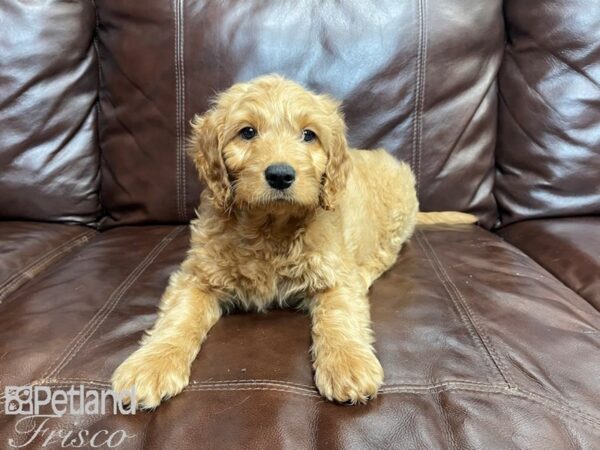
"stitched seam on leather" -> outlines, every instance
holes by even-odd
[[[416,143],[417,121],[418,97],[420,77],[421,44],[421,37],[420,33],[421,23],[421,0],[416,0],[417,6],[418,20],[419,28],[417,38],[417,51],[415,67],[415,86],[413,94],[414,96],[414,102],[412,118],[412,130],[411,167],[414,173],[416,166]],[[419,182],[415,172],[415,175],[417,186]],[[418,193],[418,187],[417,188]]]
[[[178,215],[180,220],[185,221],[186,214],[185,209],[186,202],[185,197],[185,144],[184,137],[185,127],[184,123],[185,117],[185,104],[183,58],[183,27],[182,0],[173,0],[174,22],[174,52],[176,95],[176,182],[177,208]]]
[[[565,401],[556,400],[552,398],[542,394],[522,389],[518,386],[514,387],[524,395],[529,397],[533,397],[537,398],[541,402],[543,402],[554,405],[568,411],[573,411],[581,415],[589,418],[594,421],[600,426],[600,419],[585,411],[581,408],[573,405]]]
[[[176,205],[178,218],[181,218],[180,198],[180,194],[179,149],[179,88],[180,90],[179,81],[178,48],[178,0],[173,0],[172,4],[174,17],[174,33],[173,37],[174,41],[174,49],[173,53],[175,74],[175,98],[176,102],[175,119],[176,139],[175,143],[176,173]]]
[[[24,283],[39,274],[59,258],[73,249],[82,245],[89,240],[89,238],[96,234],[94,231],[86,231],[61,244],[57,247],[47,252],[37,260],[33,261],[23,269],[8,279],[0,289],[0,303],[9,293],[13,292]]]
[[[299,388],[303,388],[311,390],[315,390],[315,386],[283,380],[263,379],[231,379],[233,380],[199,381],[190,381],[189,385],[241,385],[264,384],[282,385]],[[443,384],[452,383],[465,383],[471,385],[505,387],[505,385],[494,385],[487,382],[482,382],[464,379],[452,379],[444,380],[428,383],[422,383],[417,379],[407,379],[407,383],[386,383],[383,388],[420,387],[431,387]],[[110,382],[104,381],[78,377],[76,378],[67,378],[47,379],[46,382],[82,382],[99,383],[99,384]]]
[[[190,384],[212,384],[243,383],[247,382],[252,383],[270,383],[285,384],[293,386],[302,387],[312,389],[314,389],[314,385],[310,385],[292,382],[284,380],[262,379],[234,379],[230,380],[220,380],[212,381],[208,380],[202,381],[190,381]],[[48,382],[55,382],[59,381],[63,382],[80,381],[84,382],[103,383],[109,383],[108,381],[104,381],[78,377],[77,378],[68,378],[45,379]]]
[[[502,377],[507,384],[512,387],[514,383],[508,369],[504,364],[502,358],[495,348],[484,327],[481,323],[468,302],[446,271],[430,243],[425,235],[423,235],[426,244],[430,249],[432,254],[439,265],[440,269],[447,280],[448,280],[454,291],[458,295],[458,299],[465,309],[468,317],[490,357],[496,366]]]
[[[121,299],[133,284],[162,251],[185,227],[181,226],[176,228],[163,237],[160,241],[124,280],[112,293],[108,299],[73,339],[63,352],[49,367],[41,378],[43,379],[54,377],[71,361],[115,308]]]
[[[260,384],[271,385],[282,385],[300,389],[315,391],[315,386],[292,382],[284,380],[260,379],[240,379],[236,380],[198,381],[191,381],[188,385],[256,385]],[[391,384],[384,384],[383,389],[409,388],[431,388],[442,385],[459,384],[505,388],[504,384],[499,385],[469,380],[453,379],[425,384],[416,382],[408,384],[404,383],[400,384],[395,383]],[[68,378],[49,378],[42,380],[35,381],[34,383],[89,383],[103,385],[110,385],[110,381],[105,381],[79,377],[70,377]]]
[[[317,398],[322,398],[314,388],[310,390],[273,384],[274,385],[265,384],[263,385],[249,385],[243,386],[239,385],[229,386],[222,386],[210,385],[204,386],[190,385],[185,388],[184,392],[197,391],[275,391],[289,393],[302,396],[307,396]],[[61,382],[48,382],[36,384],[34,385],[43,386],[50,386],[56,389],[61,388],[66,388],[74,385],[71,383],[64,383],[64,380],[55,380]],[[111,387],[110,383],[88,382],[83,387],[89,387],[101,389]],[[3,403],[3,395],[0,399],[0,407]]]
[[[181,99],[180,124],[181,128],[180,137],[181,143],[180,141],[181,173],[181,190],[182,194],[181,198],[182,206],[182,220],[186,222],[187,213],[186,206],[187,202],[186,165],[187,157],[185,149],[185,119],[186,113],[185,78],[184,38],[185,32],[184,0],[180,0],[180,6],[179,10],[180,18],[180,43],[179,48],[180,56],[180,83]]]
[[[286,387],[279,385],[264,385],[258,386],[254,385],[240,386],[196,386],[188,385],[184,390],[184,392],[197,391],[275,391],[289,393],[297,395],[306,396],[317,398],[322,398],[315,389],[311,390],[311,391],[298,388]],[[71,383],[64,383],[45,383],[35,384],[38,386],[50,386],[56,389],[61,388],[66,388],[74,385]],[[100,388],[109,388],[111,383],[86,383],[90,386],[81,385],[85,387]],[[3,398],[0,398],[0,406],[2,406]]]
[[[303,392],[299,390],[293,390],[277,387],[259,387],[255,386],[251,387],[212,387],[188,387],[182,392],[222,391],[224,392],[235,391],[271,391],[280,392],[318,399],[323,399],[317,392]],[[70,388],[73,384],[43,384],[43,386],[50,386],[56,389]],[[109,387],[109,385],[92,385],[83,387],[100,388]],[[1,408],[0,416],[4,414],[4,408]],[[0,407],[3,407],[3,402],[0,398]]]
[[[316,398],[321,399],[322,397],[316,392],[303,392],[299,390],[295,390],[277,387],[271,387],[267,386],[263,387],[254,386],[252,387],[208,386],[207,387],[201,386],[193,386],[188,389],[187,392],[194,391],[272,391],[289,393],[291,394]]]
[[[407,386],[389,387],[385,386],[379,391],[382,393],[394,394],[395,393],[414,393],[418,394],[423,393],[432,393],[441,392],[449,390],[469,390],[477,392],[491,392],[506,393],[514,389],[508,387],[504,384],[498,385],[499,384],[477,385],[470,382],[452,381],[454,382],[446,382],[428,386]]]
[[[471,386],[467,383],[463,384],[447,383],[441,385],[425,388],[382,389],[379,395],[407,394],[422,395],[438,394],[444,392],[470,392],[501,395],[520,399],[543,406],[560,418],[567,418],[594,428],[600,431],[600,422],[597,418],[562,405],[547,401],[530,392],[509,388],[503,385],[499,387],[491,385],[487,387]],[[315,398],[322,398],[315,392],[304,392],[297,390],[283,389],[277,386],[273,387],[266,386],[262,387],[234,387],[226,386],[188,387],[183,392],[222,391],[270,391],[281,392]],[[44,383],[43,385],[59,388],[68,388],[74,384],[52,383]],[[88,383],[90,388],[101,388],[110,387],[110,383]],[[0,397],[0,407],[3,401]]]
[[[223,387],[232,386],[240,387],[247,386],[270,386],[283,387],[303,391],[317,392],[315,385],[307,385],[295,383],[283,380],[258,380],[250,379],[248,380],[222,380],[211,382],[190,382],[189,386]],[[436,389],[440,387],[460,385],[469,386],[475,386],[491,388],[506,389],[506,385],[502,384],[494,384],[464,380],[447,380],[440,383],[403,385],[389,384],[382,387],[381,392],[401,390],[427,390]],[[110,382],[76,377],[78,378],[61,378],[40,380],[33,383],[47,385],[75,383],[88,384],[102,386],[111,386]]]
[[[190,384],[228,384],[230,383],[234,384],[247,383],[274,383],[283,384],[314,389],[314,385],[309,385],[286,381],[284,380],[260,379],[238,379],[234,380],[204,381],[191,381]],[[410,385],[417,386],[430,386],[450,382],[461,382],[486,386],[490,386],[490,383],[471,380],[456,380],[452,379],[448,380],[443,380],[436,382],[426,383],[422,383],[422,379],[396,379],[399,381],[392,383],[387,383],[384,385],[389,387]]]
[[[90,232],[85,232],[72,237],[72,238],[49,250],[45,253],[39,258],[33,261],[24,268],[14,274],[5,281],[0,287],[0,296],[6,287],[14,282],[16,278],[24,276],[26,272],[30,271],[33,268],[41,263],[44,263],[47,258],[51,258],[55,253],[59,251],[64,247],[70,245],[74,241],[89,233]]]
[[[99,159],[98,166],[99,179],[98,184],[98,198],[99,210],[100,212],[94,223],[94,227],[99,227],[99,224],[107,213],[102,201],[103,184],[102,169],[102,151],[100,143],[100,116],[101,112],[100,99],[100,91],[102,84],[102,69],[99,46],[98,42],[99,38],[100,18],[96,2],[96,0],[91,0],[94,9],[95,17],[95,26],[93,40],[93,46],[95,51],[97,67],[97,88],[95,106],[96,111],[95,130],[95,137],[97,141],[97,147]]]
[[[191,386],[233,385],[270,385],[290,387],[292,389],[297,389],[315,391],[315,386],[291,382],[283,380],[257,379],[247,379],[243,380],[229,380],[207,381],[192,381],[188,384]],[[104,381],[78,377],[74,378],[68,377],[70,378],[48,378],[39,381],[46,383],[91,383],[104,385],[105,384],[111,385],[109,381]]]
[[[200,389],[225,389],[242,388],[246,387],[250,388],[255,387],[273,387],[282,389],[286,389],[290,391],[306,392],[314,394],[318,394],[315,386],[300,387],[292,385],[286,382],[281,382],[273,381],[271,382],[245,383],[237,383],[225,384],[217,382],[215,383],[191,383],[185,388],[189,390]],[[103,386],[111,386],[110,382],[106,382],[90,380],[72,379],[68,378],[64,379],[45,380],[44,385],[49,384],[58,384],[79,383]]]
[[[419,123],[419,136],[417,158],[417,179],[421,180],[421,165],[422,149],[423,131],[422,127],[423,121],[423,114],[425,97],[426,79],[427,49],[428,51],[428,31],[427,0],[421,0],[423,5],[422,7],[423,25],[423,34],[422,38],[423,42],[422,72],[421,77],[422,78],[420,87],[421,91],[420,106],[419,114],[420,118]],[[417,194],[420,190],[420,180],[417,183]]]
[[[389,387],[385,386],[378,392],[382,395],[391,394],[413,394],[418,395],[425,394],[429,395],[444,392],[472,392],[502,395],[521,399],[544,406],[559,417],[568,418],[580,423],[590,426],[595,429],[600,430],[600,419],[570,405],[557,402],[551,399],[517,387],[511,388],[504,385],[496,385],[478,386],[471,382],[464,382],[457,381],[441,383],[436,385],[417,387]],[[183,392],[199,391],[276,391],[317,398],[321,398],[313,387],[313,393],[303,392],[299,390],[280,389],[279,386],[271,387],[249,387],[213,386],[203,387],[187,386]],[[31,386],[38,385],[51,386],[55,388],[66,388],[72,386],[74,382],[79,382],[79,379],[58,379],[54,380],[41,380],[30,383]],[[112,385],[108,382],[104,382],[88,380],[83,387],[106,388]],[[3,391],[0,395],[0,411],[3,403],[4,394]],[[568,414],[563,417],[562,413]]]
[[[282,380],[262,379],[238,379],[234,380],[202,381],[193,381],[189,384],[198,385],[211,384],[242,384],[247,383],[251,384],[262,383],[266,383],[283,384],[291,386],[303,388],[314,389],[314,385],[309,385]]]
[[[416,79],[414,95],[415,96],[413,118],[412,147],[411,166],[415,174],[417,195],[420,190],[420,173],[421,157],[422,133],[422,117],[424,102],[424,97],[425,71],[427,52],[427,29],[426,0],[417,0],[418,18],[418,42],[416,68]]]
[[[282,388],[295,391],[303,392],[316,393],[317,391],[315,387],[308,388],[304,388],[295,386],[288,385],[283,383],[243,383],[221,384],[217,383],[215,384],[190,384],[188,385],[190,389],[201,389],[205,388],[210,389],[214,388],[215,389],[226,388],[224,389],[232,388],[255,387],[271,387]]]
[[[470,385],[489,386],[493,386],[506,387],[506,384],[496,384],[488,382],[484,382],[466,379],[444,379],[446,380],[433,381],[429,383],[418,382],[422,380],[416,380],[413,382],[409,382],[412,380],[408,380],[408,382],[390,383],[385,383],[384,387],[394,388],[399,387],[410,386],[431,387],[443,384],[452,383],[465,383]]]
[[[425,246],[424,240],[426,237],[418,231],[414,234],[417,242],[424,252],[429,258],[430,263],[437,277],[442,284],[458,313],[459,318],[467,330],[476,348],[487,366],[494,375],[498,372],[494,369],[495,365],[503,379],[502,373],[494,362],[493,357],[486,348],[485,344],[475,326],[468,313],[460,302],[456,295],[449,287],[450,280],[446,272],[441,270],[442,264],[427,241]]]
[[[408,393],[413,394],[449,392],[457,391],[472,392],[503,395],[504,396],[522,399],[543,406],[560,418],[566,418],[590,426],[595,429],[600,431],[600,419],[597,418],[568,405],[564,405],[558,402],[550,401],[545,401],[544,397],[540,397],[536,394],[519,388],[509,388],[505,386],[502,388],[496,388],[492,387],[487,389],[476,387],[449,386],[432,389],[426,389],[383,391],[382,394],[401,394]]]
[[[432,381],[428,383],[422,383],[423,379],[417,378],[395,378],[395,383],[385,383],[385,387],[400,387],[409,385],[414,386],[434,386],[445,383],[466,383],[474,385],[489,386],[494,385],[487,382],[465,379],[445,379],[437,381]],[[189,384],[193,385],[212,384],[229,384],[258,383],[267,383],[282,384],[299,387],[314,389],[314,385],[310,385],[283,380],[246,378],[248,379],[213,380],[191,380]],[[98,383],[108,383],[108,381],[95,380],[87,378],[78,377],[76,378],[68,378],[46,379],[47,382],[68,381],[70,382],[75,381]],[[497,386],[505,386],[505,384]]]

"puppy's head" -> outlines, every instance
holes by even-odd
[[[189,152],[210,192],[210,199],[216,207],[225,210],[233,208],[316,208],[333,209],[337,195],[344,188],[348,171],[348,157],[344,121],[337,102],[326,96],[312,93],[293,82],[276,75],[259,77],[251,82],[237,84],[218,96],[211,109],[201,116],[196,116],[192,122],[193,130],[189,148]]]

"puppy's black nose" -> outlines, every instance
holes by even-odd
[[[289,188],[295,180],[295,170],[290,165],[284,164],[276,164],[268,166],[265,172],[265,177],[268,183],[271,187],[275,189],[282,190]]]

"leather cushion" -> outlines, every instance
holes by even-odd
[[[94,2],[61,0],[35,1],[2,0],[0,7],[0,219],[28,219],[48,221],[94,222],[101,213],[99,198],[100,166],[96,124],[97,118],[98,63],[93,40],[96,22]]]
[[[460,210],[475,213],[487,227],[495,223],[497,215],[492,190],[497,113],[496,77],[503,50],[504,34],[500,1],[441,0],[434,3],[385,1],[351,2],[323,2],[316,0],[273,2],[148,1],[136,2],[109,0],[98,3],[100,52],[102,61],[101,115],[100,119],[103,172],[102,197],[109,214],[103,225],[155,222],[187,222],[199,201],[200,185],[194,168],[183,151],[191,117],[207,109],[210,97],[238,81],[247,80],[265,73],[278,72],[319,91],[326,91],[343,100],[351,145],[366,148],[384,147],[399,158],[409,161],[417,175],[420,202],[423,210]]]
[[[498,79],[500,96],[496,183],[494,193],[499,204],[504,225],[523,219],[600,214],[600,8],[594,7],[587,0],[550,0],[537,7],[521,0],[506,0],[505,5],[508,39],[504,58]]]
[[[536,220],[526,221],[510,225],[497,231],[502,237],[525,252],[565,284],[600,310],[600,217],[577,217],[571,218]]]
[[[200,442],[215,448],[258,448],[268,446],[340,448],[393,447],[447,448],[454,445],[467,448],[547,448],[549,438],[556,448],[593,448],[600,433],[600,400],[595,381],[600,375],[599,313],[527,256],[498,237],[475,226],[423,226],[403,250],[396,265],[375,283],[370,293],[377,351],[387,375],[381,395],[366,406],[348,407],[323,402],[314,388],[309,357],[310,331],[308,316],[292,311],[272,311],[265,314],[232,314],[222,319],[210,333],[192,369],[192,384],[180,395],[153,411],[132,416],[92,415],[77,419],[78,427],[126,431],[137,436],[122,448],[192,447]],[[189,237],[184,227],[116,228],[96,236],[89,244],[52,271],[21,288],[0,315],[0,354],[4,354],[0,377],[1,385],[38,381],[56,387],[82,383],[92,389],[106,388],[112,372],[136,347],[138,340],[156,318],[156,307],[168,277],[185,255]],[[15,418],[6,418],[1,434],[14,437]],[[72,424],[75,417],[66,416],[57,423]]]

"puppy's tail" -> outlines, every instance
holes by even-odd
[[[465,213],[452,211],[447,211],[443,212],[419,212],[417,215],[417,223],[422,225],[433,224],[472,224],[477,222],[478,218],[473,215]]]

